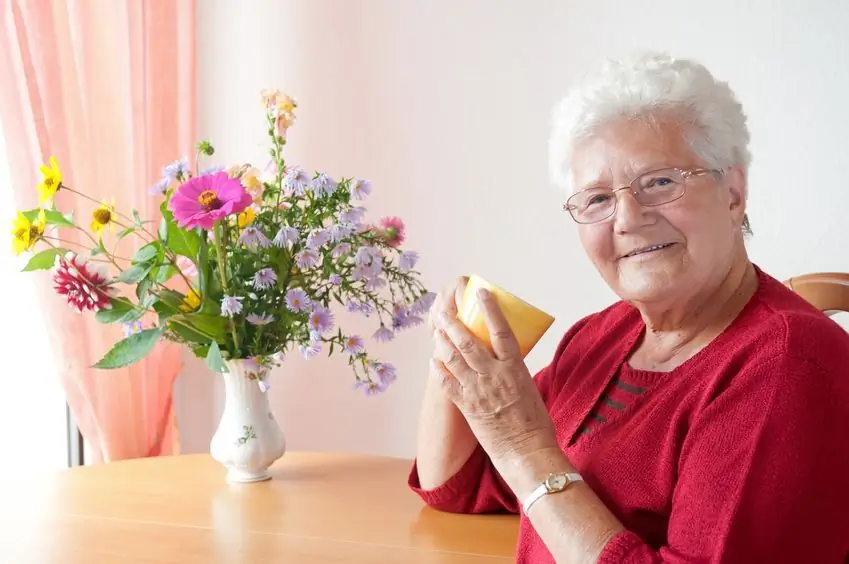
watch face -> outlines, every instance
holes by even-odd
[[[556,491],[561,490],[568,485],[568,478],[564,475],[560,474],[558,475],[553,475],[549,476],[546,482],[548,489],[552,491]]]

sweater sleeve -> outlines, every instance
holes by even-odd
[[[849,372],[839,373],[822,367],[819,362],[780,355],[751,370],[738,373],[730,385],[699,413],[688,431],[679,460],[679,478],[673,496],[666,545],[655,550],[631,532],[622,532],[608,543],[599,560],[600,564],[674,562],[722,562],[726,564],[761,562],[843,562],[849,552],[849,452],[845,438],[849,435]]]
[[[429,490],[422,489],[419,480],[417,468],[418,463],[415,459],[408,479],[408,485],[412,491],[419,495],[427,505],[446,512],[474,514],[487,513],[518,513],[519,505],[515,495],[495,468],[485,450],[478,444],[468,459],[456,474],[441,485]],[[542,369],[534,379],[538,389],[545,400],[550,386],[549,377],[550,366]]]
[[[408,485],[427,505],[446,512],[463,513],[519,513],[519,504],[515,495],[497,471],[486,453],[479,444],[467,461],[456,474],[441,485],[429,490],[421,489],[417,469],[417,461],[414,461],[408,480]],[[591,318],[588,316],[575,323],[563,337],[559,343],[552,362],[537,373],[534,380],[541,396],[550,411],[552,401],[556,396],[552,391],[560,386],[567,375],[557,368],[559,363],[572,340]]]

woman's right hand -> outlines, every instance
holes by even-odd
[[[451,317],[455,317],[458,313],[469,278],[464,276],[456,279],[451,283],[445,286],[437,295],[430,309],[427,324],[429,330],[432,336],[436,330],[436,320],[442,312]]]

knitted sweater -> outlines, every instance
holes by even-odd
[[[734,563],[849,563],[849,334],[775,279],[758,269],[759,288],[732,324],[700,352],[669,373],[631,369],[625,360],[645,328],[638,311],[622,301],[575,324],[563,338],[552,361],[534,379],[554,422],[559,444],[576,470],[626,529],[606,544],[600,563],[711,562]],[[494,469],[486,453],[479,446],[460,470],[444,484],[432,490],[421,490],[414,462],[408,484],[429,505],[442,511],[463,513],[520,512],[517,499]],[[525,515],[521,516],[516,558],[518,563],[543,564],[555,561]]]

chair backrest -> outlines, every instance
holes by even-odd
[[[828,315],[832,315],[838,312],[849,312],[849,273],[833,273],[823,272],[821,273],[811,273],[790,278],[784,284],[819,309]]]

